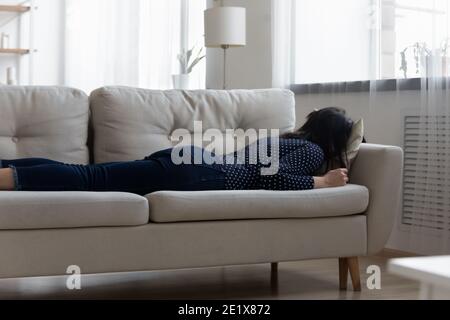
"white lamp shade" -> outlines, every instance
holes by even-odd
[[[205,11],[205,47],[216,47],[227,46],[234,47],[246,45],[246,9],[241,7],[215,7]]]

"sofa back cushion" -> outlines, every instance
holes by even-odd
[[[89,160],[89,154],[87,144],[89,112],[89,103],[87,95],[81,91],[74,89],[58,87],[8,86],[0,86],[0,159],[11,159],[29,157],[42,157],[64,162],[86,164]]]
[[[98,89],[91,94],[90,100],[94,133],[94,157],[96,163],[115,161],[123,161],[140,159],[154,152],[172,147],[180,142],[196,144],[192,136],[195,121],[202,121],[202,131],[209,129],[217,129],[224,133],[230,129],[242,129],[241,134],[248,129],[279,129],[281,133],[291,130],[295,127],[295,103],[293,94],[290,90],[272,89],[219,91],[213,90],[181,91],[177,90],[161,91],[123,87],[107,87]],[[185,129],[186,134],[192,139],[180,139],[178,129]],[[216,145],[214,152],[219,153],[224,153],[225,147]],[[238,135],[230,133],[232,140],[239,140]],[[253,142],[247,138],[246,143]],[[178,132],[175,139],[173,133]],[[243,147],[238,145],[235,149]]]

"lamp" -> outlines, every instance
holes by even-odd
[[[227,89],[226,81],[227,81],[226,71],[227,57],[227,50],[231,47],[240,47],[246,45],[246,9],[241,7],[225,7],[221,6],[212,8],[206,10],[204,15],[205,21],[205,46],[211,48],[223,48],[223,90]]]

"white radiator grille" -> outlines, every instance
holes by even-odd
[[[449,119],[444,116],[405,116],[404,125],[404,150],[405,154],[404,165],[403,211],[402,220],[403,224],[438,230],[450,230],[450,148],[449,144],[450,136]]]

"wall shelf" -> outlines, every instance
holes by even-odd
[[[30,6],[14,5],[0,5],[0,12],[13,12],[22,13],[30,11],[31,7]]]
[[[8,49],[0,48],[0,54],[19,54],[21,55],[30,53],[30,50],[26,49],[10,48]]]
[[[4,48],[0,48],[0,81],[3,82],[6,74],[6,79],[10,75],[16,84],[23,85],[32,85],[34,77],[34,55],[36,51],[34,44],[35,20],[34,14],[38,8],[34,5],[36,0],[9,0],[7,5],[0,0],[0,33],[4,33],[10,36],[10,41],[7,41]],[[11,74],[6,71],[11,67],[15,74]]]

